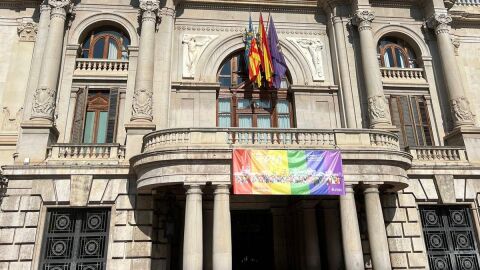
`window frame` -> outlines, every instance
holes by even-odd
[[[104,26],[103,28],[97,29],[92,30],[81,45],[81,49],[80,58],[92,59],[113,60],[121,60],[125,52],[127,57],[128,60],[128,53],[127,48],[130,42],[129,36],[125,34],[125,32],[118,29],[114,27],[109,28]],[[117,59],[108,59],[108,53],[110,45],[109,40],[114,38],[117,49]],[[94,58],[95,45],[102,39],[104,39],[104,46],[103,51],[102,58]],[[84,48],[84,44],[88,42],[88,48]],[[128,44],[123,45],[125,41],[128,41]],[[87,57],[84,56],[86,52]]]
[[[400,38],[392,37],[387,36],[380,39],[378,43],[378,49],[380,60],[381,67],[387,68],[418,68],[417,57],[415,51],[411,48],[407,42]],[[390,48],[392,52],[393,63],[390,64],[390,67],[385,66],[385,55]],[[405,63],[405,67],[401,67],[397,60],[397,49],[401,52],[401,57]],[[386,42],[387,43],[382,45],[382,42]]]
[[[97,142],[98,131],[100,119],[100,112],[107,112],[107,121],[105,129],[105,143],[107,143],[106,135],[108,128],[108,116],[110,104],[110,89],[91,89],[87,94],[87,99],[84,117],[82,132],[83,132],[82,141],[83,144],[105,144]],[[92,134],[92,142],[88,143],[85,142],[85,129],[87,122],[87,114],[90,112],[95,112],[94,116]],[[104,96],[107,103],[106,105],[89,104],[99,98],[104,99]],[[107,94],[102,97],[99,93],[106,92]],[[92,96],[89,95],[93,92],[96,92],[96,94]],[[91,110],[88,110],[90,106]]]

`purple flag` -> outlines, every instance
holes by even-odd
[[[279,89],[281,84],[282,78],[286,75],[287,67],[286,62],[282,52],[281,51],[279,42],[276,30],[274,24],[273,19],[270,15],[268,34],[268,42],[270,47],[270,51],[272,62],[274,74],[273,79],[273,85],[275,89]]]

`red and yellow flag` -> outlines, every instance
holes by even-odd
[[[264,26],[263,17],[260,13],[259,32],[260,54],[261,60],[261,64],[264,72],[265,78],[270,87],[271,83],[272,85],[273,75],[273,70],[271,57],[270,50],[270,45],[269,47],[266,31]]]
[[[256,81],[258,86],[260,87],[261,85],[261,78],[260,69],[261,59],[260,54],[257,43],[255,38],[252,38],[250,46],[249,57],[248,55],[249,61],[249,78],[251,82],[252,82]]]

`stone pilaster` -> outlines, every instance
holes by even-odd
[[[387,101],[384,95],[379,63],[378,62],[376,45],[374,41],[371,24],[375,17],[375,15],[373,11],[366,9],[358,10],[352,20],[352,23],[358,26],[360,40],[362,64],[368,104],[368,111],[371,128],[391,127],[390,114]]]
[[[231,229],[230,209],[229,190],[228,185],[218,185],[215,190],[214,194],[214,205],[213,238],[213,270],[232,270],[232,252]]]
[[[459,68],[456,59],[454,45],[453,45],[450,33],[450,23],[452,22],[452,18],[447,14],[441,13],[439,14],[435,14],[426,21],[426,26],[434,30],[437,37],[437,41],[446,85],[448,92],[448,97],[451,110],[454,127],[470,127],[474,125],[474,118],[468,99],[465,94],[465,90],[462,83]]]
[[[157,12],[159,8],[159,0],[140,0],[141,18],[141,32],[139,53],[137,65],[135,88],[133,97],[131,121],[146,121],[151,122],[153,119],[153,81],[154,63],[155,41],[155,30],[157,22]]]
[[[340,196],[340,214],[342,233],[343,248],[345,268],[347,270],[359,270],[364,269],[364,264],[362,247],[355,200],[354,195],[354,191],[351,185],[346,185],[346,193],[344,196]]]
[[[51,7],[50,20],[50,26],[45,49],[42,61],[42,67],[40,71],[39,81],[33,97],[32,110],[30,120],[45,120],[50,123],[53,122],[55,107],[55,101],[61,62],[62,57],[64,33],[67,15],[72,7],[72,4],[70,0],[49,0],[48,3]]]
[[[375,269],[386,269],[384,270],[392,269],[390,260],[390,256],[385,225],[381,203],[379,195],[379,190],[377,185],[367,185],[364,191],[367,226],[369,242],[373,267]]]
[[[191,185],[187,187],[186,197],[185,216],[183,251],[183,270],[201,270],[203,267],[203,240],[202,201],[202,192],[199,185]]]

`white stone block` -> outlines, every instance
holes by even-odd
[[[1,210],[4,211],[17,211],[19,210],[20,202],[20,196],[10,196],[3,198],[1,205]]]
[[[134,233],[133,240],[136,241],[151,241],[152,239],[152,227],[150,226],[137,226],[139,227],[134,227]]]
[[[419,237],[417,238],[412,238],[412,244],[414,253],[415,252],[426,252],[425,244],[424,239],[423,237]]]
[[[116,209],[121,210],[131,210],[135,208],[135,204],[136,198],[134,195],[119,195],[115,203],[116,207]]]
[[[408,263],[410,267],[426,267],[428,263],[427,260],[427,258],[424,253],[408,253],[407,255],[408,259]]]
[[[419,180],[425,192],[427,199],[432,200],[437,200],[438,198],[438,196],[434,181],[433,179],[421,179]]]
[[[70,204],[73,206],[85,206],[87,205],[93,177],[92,175],[72,175],[71,179],[70,188]]]
[[[35,228],[18,228],[20,229],[16,229],[14,242],[17,244],[18,243],[35,243],[37,229]]]
[[[30,270],[31,268],[31,262],[10,262],[9,270]]]
[[[111,252],[112,258],[124,258],[125,252],[125,243],[123,242],[114,242],[112,245],[112,250]]]
[[[101,202],[103,196],[105,192],[106,186],[107,188],[108,180],[106,179],[94,179],[92,183],[92,187],[90,192],[89,201],[90,202],[96,203]]]
[[[420,223],[404,223],[403,225],[404,235],[410,237],[420,237],[422,232],[421,230],[422,230],[419,224]]]
[[[407,220],[405,208],[385,208],[387,209],[383,209],[384,218],[386,222],[404,222]]]
[[[154,201],[152,196],[137,196],[136,203],[136,209],[141,210],[149,210],[153,209],[153,205]]]
[[[24,226],[25,218],[25,213],[21,212],[6,212],[4,213],[0,213],[0,228],[5,227],[22,227]]]
[[[14,237],[15,229],[11,229],[3,228],[4,229],[0,229],[0,244],[9,244],[13,243]]]
[[[107,269],[110,270],[130,270],[131,268],[131,260],[129,259],[112,259],[111,261],[110,259],[108,264],[107,262]],[[133,270],[138,270],[136,269],[135,269]]]
[[[27,227],[35,227],[38,225],[39,217],[39,212],[27,212],[26,215],[25,222],[24,226]]]
[[[389,223],[386,228],[387,236],[392,237],[399,237],[403,236],[402,225],[402,223]]]
[[[54,187],[53,180],[34,180],[32,185],[32,189],[31,194],[34,195],[40,195],[43,201],[44,202],[48,202],[48,203],[52,202],[56,202],[56,197]]]
[[[391,266],[394,268],[406,268],[408,265],[407,258],[405,253],[392,253],[390,254]]]
[[[18,245],[0,245],[0,261],[14,261],[18,260],[19,254],[19,250],[20,246]]]
[[[116,226],[114,232],[114,241],[132,241],[133,237],[133,227],[131,226]]]
[[[392,252],[410,252],[411,250],[411,242],[409,238],[389,238],[388,241],[389,246],[389,250]]]
[[[20,210],[23,211],[39,211],[41,206],[41,197],[37,196],[23,196],[21,199],[20,206]]]
[[[102,201],[105,202],[115,202],[116,199],[119,194],[127,194],[128,192],[128,180],[126,179],[110,179],[106,188]]]
[[[126,225],[128,221],[128,211],[118,211],[118,209],[115,213],[115,225]]]
[[[151,259],[133,259],[132,262],[132,269],[151,269]]]
[[[153,212],[151,211],[130,211],[129,214],[129,224],[136,225],[151,225],[153,221]]]
[[[409,183],[408,181],[409,186],[403,190],[405,194],[406,193],[412,193],[418,201],[419,200],[423,200],[427,199],[427,197],[418,179],[409,179]]]
[[[70,200],[70,179],[62,179],[58,180],[54,180],[55,187],[57,198],[59,203],[68,203]]]
[[[409,208],[405,209],[407,210],[408,221],[411,222],[418,222],[419,220],[419,212],[417,208]]]
[[[32,260],[33,258],[34,249],[34,245],[33,244],[31,245],[21,245],[20,249],[20,253],[19,258],[21,260]]]
[[[126,244],[126,257],[129,258],[135,258],[150,257],[152,252],[152,243],[150,242],[130,242]],[[142,268],[137,268],[133,267],[133,269],[144,269]]]
[[[454,179],[455,192],[455,196],[457,200],[464,200],[465,198],[465,187],[466,183],[465,179]]]
[[[398,194],[399,203],[400,207],[416,207],[417,205],[415,199],[415,197],[411,194],[405,194],[399,193],[401,194]]]

